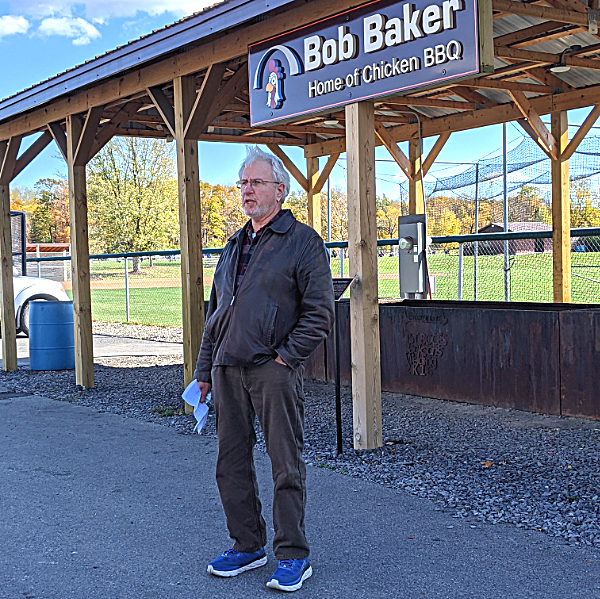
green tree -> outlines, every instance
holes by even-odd
[[[129,137],[112,139],[88,164],[88,200],[90,231],[90,244],[95,251],[110,252],[124,252],[147,251],[177,246],[179,234],[177,186],[173,156],[173,147],[161,140]],[[134,272],[139,268],[139,262],[134,260]]]

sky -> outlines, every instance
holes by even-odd
[[[57,74],[171,23],[214,2],[214,0],[86,0],[75,2],[64,0],[37,0],[0,1],[0,98],[5,98]],[[502,151],[502,125],[497,125],[470,131],[453,133],[431,170],[428,178],[447,176],[468,168],[470,163]],[[237,179],[238,167],[246,152],[243,145],[201,142],[199,152],[201,180],[214,184],[233,184]],[[13,186],[21,185],[31,187],[41,178],[66,176],[66,165],[53,143],[49,145],[13,182]],[[384,147],[376,149],[376,190],[378,195],[386,194],[391,200],[399,196],[399,183],[406,180]],[[331,175],[331,186],[346,188],[346,155],[342,155]],[[509,150],[523,138],[523,132],[515,123],[506,126]],[[298,167],[305,172],[302,148],[285,148],[286,152]],[[571,111],[569,122],[582,123],[588,111]],[[424,139],[425,152],[434,144],[435,138]],[[399,144],[407,155],[406,144]],[[327,158],[321,158],[322,167]]]

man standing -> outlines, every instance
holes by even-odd
[[[290,177],[278,158],[253,146],[239,170],[242,207],[250,221],[229,239],[216,268],[203,337],[195,374],[203,402],[212,387],[216,412],[218,447],[216,478],[233,547],[209,563],[208,572],[218,576],[229,577],[266,564],[266,526],[262,515],[253,460],[253,448],[256,442],[254,422],[257,415],[271,460],[274,486],[273,511],[274,536],[273,547],[278,566],[266,586],[285,591],[296,591],[313,572],[308,558],[309,546],[305,536],[306,470],[302,457],[304,424],[303,362],[329,333],[333,320],[333,290],[330,270],[323,240],[313,229],[297,221],[290,211],[280,208],[290,189]]]

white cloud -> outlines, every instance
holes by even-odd
[[[4,16],[0,16],[0,39],[5,36],[22,33],[21,34],[26,33],[29,28],[29,22],[23,16],[16,16],[6,15]]]
[[[92,24],[81,18],[63,17],[50,17],[42,20],[38,29],[39,34],[45,36],[57,35],[72,38],[74,45],[83,45],[88,44],[93,40],[101,37],[100,32]]]
[[[10,0],[11,11],[31,16],[35,18],[69,16],[80,14],[91,20],[104,20],[114,17],[118,18],[135,16],[139,13],[146,13],[153,16],[167,12],[172,13],[178,17],[191,14],[215,3],[215,0],[79,0],[50,0],[45,2],[38,0]]]

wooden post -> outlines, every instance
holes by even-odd
[[[184,382],[186,386],[192,381],[204,329],[204,297],[201,228],[201,214],[199,180],[198,143],[195,139],[189,139],[185,133],[187,124],[193,109],[196,98],[195,81],[193,75],[174,79],[174,108],[177,157],[180,229],[182,288],[183,355],[184,361]],[[186,412],[191,412],[191,407],[186,404]]]
[[[80,162],[77,158],[77,151],[83,127],[82,120],[76,115],[67,116],[66,134],[69,189],[70,229],[71,247],[72,282],[74,318],[75,365],[76,384],[88,388],[94,387],[92,318],[91,307],[87,206],[86,167],[87,157]]]
[[[425,210],[424,205],[424,193],[422,181],[421,171],[423,164],[423,156],[420,138],[409,140],[409,159],[413,176],[409,181],[409,214],[424,214]]]
[[[372,449],[382,445],[382,433],[380,351],[376,227],[374,109],[372,102],[360,102],[345,107],[348,175],[348,245],[350,274],[354,279],[350,294],[353,413],[354,417],[354,449]]]
[[[567,303],[571,301],[571,264],[570,231],[570,189],[568,160],[564,160],[561,156],[568,144],[568,136],[567,115],[566,111],[551,114],[551,124],[552,134],[557,144],[558,160],[552,160],[552,212],[553,234],[553,292],[554,302]]]
[[[1,264],[0,271],[2,302],[0,309],[2,338],[2,370],[7,371],[13,371],[17,369],[16,330],[14,303],[12,247],[10,213],[10,195],[9,184],[0,181],[0,257]]]
[[[308,224],[321,235],[321,198],[320,193],[315,191],[315,187],[316,183],[319,178],[319,158],[306,158],[306,167],[308,188],[307,193]]]

